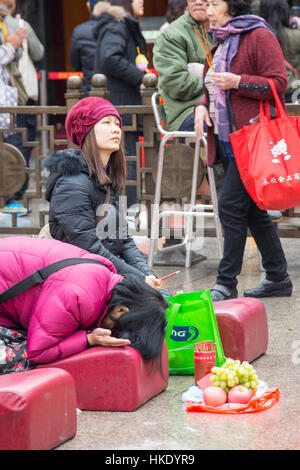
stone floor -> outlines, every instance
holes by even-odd
[[[300,448],[300,328],[299,324],[300,306],[300,240],[284,239],[283,243],[289,264],[289,271],[294,283],[294,292],[292,298],[267,299],[263,300],[267,310],[269,326],[269,344],[267,353],[253,362],[260,378],[270,386],[279,388],[281,395],[279,403],[269,410],[257,414],[243,415],[220,415],[200,413],[186,413],[181,395],[193,384],[193,376],[170,376],[168,389],[133,412],[93,412],[83,411],[78,414],[78,429],[76,437],[60,446],[58,450],[80,450],[84,449],[103,450],[214,450],[247,450],[278,449],[291,450]],[[211,287],[214,281],[218,263],[215,239],[207,239],[201,252],[208,259],[187,269],[181,268],[181,273],[165,282],[167,287],[174,293],[179,289],[187,292],[205,289]],[[256,286],[264,277],[253,241],[248,240],[243,269],[239,282],[239,290],[241,297],[243,289]],[[166,275],[176,270],[171,267],[157,267],[158,275]]]
[[[300,448],[300,324],[300,239],[282,239],[288,261],[290,274],[294,284],[293,296],[289,298],[273,298],[263,300],[267,310],[269,329],[269,343],[267,353],[253,362],[259,376],[263,380],[270,386],[279,388],[281,395],[279,403],[269,410],[257,414],[241,415],[220,415],[205,413],[186,413],[181,395],[193,384],[193,376],[170,376],[168,389],[133,412],[98,412],[78,411],[78,426],[77,435],[57,448],[57,450],[178,450],[230,450],[269,450],[273,449],[292,450]],[[180,269],[180,274],[166,281],[164,285],[174,293],[178,290],[195,291],[210,288],[214,283],[219,259],[216,240],[211,238],[205,240],[200,252],[207,259],[189,268],[156,267],[157,273],[162,276]],[[246,248],[243,269],[239,279],[239,293],[242,297],[244,289],[256,286],[264,277],[253,240],[249,237]],[[27,226],[32,222],[32,216],[19,218],[20,225]],[[148,240],[140,240],[140,246],[144,251],[148,251]],[[1,215],[0,225],[9,225],[8,216]]]

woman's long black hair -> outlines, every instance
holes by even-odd
[[[142,356],[146,361],[160,357],[162,350],[165,333],[166,323],[166,309],[169,303],[157,290],[149,286],[142,277],[140,278],[131,275],[126,277],[114,287],[110,301],[108,310],[108,314],[112,320],[116,322],[116,326],[112,330],[112,336],[119,337],[131,340],[130,346],[138,350]],[[125,306],[130,310],[124,313],[118,318],[114,318],[111,314],[112,310],[118,306]]]
[[[283,51],[286,51],[288,47],[288,37],[284,27],[290,27],[289,19],[290,17],[290,11],[288,3],[286,0],[261,0],[260,7],[260,16],[264,18],[272,28],[274,32]]]
[[[228,14],[233,17],[239,16],[242,15],[251,14],[251,6],[252,0],[225,0],[228,6]]]

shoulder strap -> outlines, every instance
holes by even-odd
[[[22,293],[37,284],[41,284],[44,280],[52,274],[61,269],[65,267],[77,264],[88,263],[100,264],[106,267],[104,263],[93,259],[83,258],[68,258],[51,264],[41,269],[36,271],[32,274],[21,281],[15,284],[0,294],[0,304],[9,300]]]

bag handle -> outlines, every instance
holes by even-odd
[[[181,306],[181,304],[174,303],[172,306],[169,316],[167,327],[165,335],[165,338],[169,338],[171,336],[171,332],[173,328],[175,322],[175,318]]]
[[[270,85],[271,90],[273,93],[276,105],[276,109],[277,117],[280,118],[286,115],[281,102],[278,96],[275,85],[273,80],[269,78],[267,78],[268,81]],[[265,112],[263,106],[263,102],[261,99],[260,104],[260,122],[266,121],[270,121],[271,120],[270,109],[269,101],[270,100],[266,101]]]
[[[68,258],[51,264],[41,269],[36,271],[21,281],[15,284],[0,294],[0,304],[9,300],[22,293],[35,285],[40,284],[48,277],[52,274],[61,269],[65,267],[77,264],[88,263],[100,264],[107,267],[104,263],[96,260],[85,258]]]
[[[269,83],[274,96],[275,101],[276,105],[277,118],[280,118],[285,116],[286,114],[283,107],[281,102],[278,96],[275,85],[273,79],[269,78],[267,78],[267,80]]]
[[[264,102],[261,99],[260,104],[260,122],[265,121],[270,121],[271,119],[270,108],[269,101],[266,101],[265,107],[265,111],[263,105]]]

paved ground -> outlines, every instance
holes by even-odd
[[[194,378],[190,376],[171,376],[166,391],[154,398],[134,412],[91,412],[83,411],[78,414],[78,430],[75,438],[58,447],[57,450],[103,449],[110,450],[131,450],[135,449],[162,450],[241,449],[245,450],[278,449],[291,450],[300,448],[300,397],[299,393],[300,381],[300,328],[299,324],[300,306],[300,239],[282,239],[289,265],[289,271],[294,284],[294,292],[291,298],[263,299],[267,310],[269,329],[269,343],[267,353],[252,363],[261,379],[267,382],[269,386],[279,387],[281,395],[279,403],[269,410],[262,413],[238,416],[197,413],[186,413],[182,400],[182,394],[193,384]],[[178,289],[188,292],[209,288],[214,284],[218,263],[217,240],[210,238],[205,241],[200,253],[206,256],[206,260],[193,266],[189,269],[181,268],[180,274],[166,281],[166,285],[174,294]],[[239,280],[239,292],[241,297],[244,289],[256,286],[264,277],[253,240],[248,238],[242,273]],[[168,267],[155,267],[158,275],[165,275],[179,268]],[[34,208],[31,217],[22,217],[19,221],[20,225],[29,226],[33,221]],[[0,221],[2,226],[9,225],[8,216],[2,215]],[[145,252],[148,248],[147,240],[142,240],[140,246]]]
[[[193,383],[193,376],[170,376],[168,389],[133,412],[81,412],[78,416],[78,431],[76,437],[60,446],[58,450],[92,449],[121,450],[164,450],[241,449],[245,450],[280,449],[300,449],[300,398],[299,394],[300,378],[300,329],[299,324],[300,306],[300,240],[284,239],[283,243],[289,263],[289,271],[294,283],[294,295],[290,298],[263,300],[267,310],[269,329],[269,346],[266,354],[253,362],[260,378],[272,386],[279,387],[281,395],[279,403],[269,410],[256,414],[235,416],[198,413],[186,413],[182,400],[182,395]],[[207,239],[201,253],[207,256],[207,260],[196,265],[189,269],[181,268],[181,273],[168,281],[168,287],[174,291],[181,289],[187,292],[209,288],[213,284],[218,263],[215,239]],[[250,239],[247,245],[244,265],[239,284],[240,296],[245,288],[256,286],[264,277],[255,248]],[[157,272],[161,275],[165,275],[176,269],[168,267],[157,267]]]

